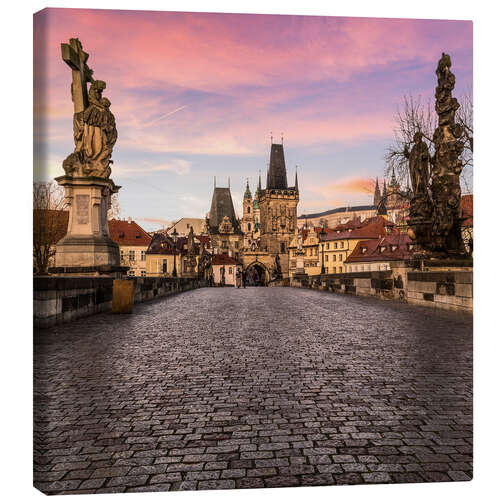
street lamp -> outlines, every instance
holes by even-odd
[[[320,232],[320,239],[322,250],[322,257],[321,274],[325,274],[324,257],[324,241],[322,241],[324,236],[326,235],[326,232],[323,225],[322,228]]]
[[[173,277],[177,277],[176,260],[176,246],[178,233],[177,232],[175,227],[174,230],[172,234],[174,245],[174,263],[172,275]]]

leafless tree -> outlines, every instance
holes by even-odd
[[[44,183],[34,183],[33,188],[33,246],[34,272],[39,275],[47,274],[48,268],[52,263],[55,252],[55,244],[67,233],[68,214],[65,210],[66,206],[64,195],[64,190],[54,182],[48,182]]]
[[[118,198],[118,193],[114,193],[111,197],[111,206],[107,213],[107,216],[108,220],[115,219],[119,219],[121,215],[121,209]]]
[[[432,156],[435,152],[433,140],[433,135],[438,123],[432,100],[423,103],[420,97],[416,98],[411,95],[404,96],[402,108],[398,108],[395,116],[394,141],[387,149],[385,156],[386,166],[385,174],[389,177],[392,173],[393,169],[398,180],[401,185],[410,187],[408,158],[404,155],[405,147],[411,150],[414,135],[417,131],[421,132]],[[460,158],[464,166],[461,177],[462,183],[466,191],[471,191],[473,156],[473,103],[470,92],[463,95],[459,100],[460,106],[456,115],[456,122],[462,126],[463,132],[461,139],[464,145],[464,150]]]

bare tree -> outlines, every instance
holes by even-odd
[[[67,233],[68,216],[68,212],[64,210],[66,206],[64,195],[64,190],[54,182],[47,182],[45,183],[34,183],[33,188],[33,246],[34,272],[39,275],[46,274],[55,254],[55,244]]]
[[[111,206],[107,213],[107,216],[108,220],[115,219],[119,219],[121,215],[121,208],[119,204],[118,195],[118,193],[114,193],[111,197]]]
[[[431,100],[424,104],[420,97],[416,98],[410,95],[404,96],[402,108],[398,108],[395,116],[394,141],[388,148],[385,155],[386,167],[386,176],[392,175],[393,168],[400,185],[410,186],[408,160],[404,153],[406,148],[410,151],[415,133],[419,130],[423,135],[423,139],[426,143],[432,156],[435,152],[433,137],[434,132],[437,127],[437,115]],[[460,106],[456,115],[456,122],[462,126],[463,131],[461,139],[464,145],[464,150],[460,158],[464,166],[461,179],[466,191],[470,191],[471,187],[473,159],[473,101],[470,93],[466,93],[459,100]]]

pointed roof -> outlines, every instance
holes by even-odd
[[[396,181],[395,170],[393,166],[391,179],[390,186],[392,187],[397,185],[397,179]]]
[[[283,145],[284,144],[271,144],[270,160],[267,183],[266,189],[287,189],[288,187]]]
[[[374,193],[374,205],[378,206],[379,202],[380,204],[381,196],[380,189],[379,185],[378,176],[376,179],[376,183]]]
[[[252,198],[252,195],[249,188],[249,183],[247,178],[246,189],[244,194],[244,198]]]
[[[234,209],[230,188],[214,187],[214,189],[211,206],[209,214],[209,225],[211,230],[217,231],[220,224],[225,215],[227,216],[236,230],[238,225]]]
[[[295,178],[295,190],[298,194],[299,191],[298,186],[298,178],[297,169],[296,167]]]

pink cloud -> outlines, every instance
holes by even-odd
[[[298,146],[323,142],[360,140],[364,138],[387,137],[392,133],[393,109],[375,109],[391,90],[378,82],[372,81],[373,96],[366,95],[367,74],[376,68],[385,67],[396,74],[402,61],[416,61],[433,66],[443,47],[443,38],[453,41],[453,50],[460,51],[471,45],[471,23],[456,22],[319,17],[239,15],[70,9],[47,9],[37,16],[35,27],[35,116],[49,123],[44,134],[47,141],[60,142],[71,149],[71,127],[72,105],[69,94],[70,72],[60,57],[60,44],[77,35],[90,55],[89,64],[95,71],[95,77],[109,82],[106,91],[117,119],[119,138],[116,148],[158,152],[187,152],[203,154],[252,154],[267,138],[270,131],[285,132],[286,140]],[[322,82],[349,83],[348,96],[324,91],[320,96],[314,86]],[[157,119],[164,113],[186,106],[168,119]],[[191,91],[198,95],[193,102],[186,102]]]

